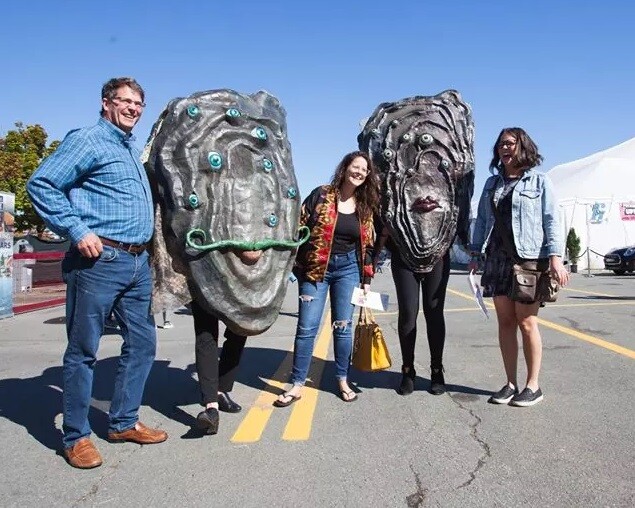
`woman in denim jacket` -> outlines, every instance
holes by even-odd
[[[557,205],[549,177],[533,169],[543,161],[536,145],[522,128],[504,128],[500,133],[494,146],[490,170],[494,175],[487,180],[479,202],[478,213],[473,234],[471,269],[475,268],[477,258],[485,254],[485,264],[481,281],[484,296],[493,297],[498,322],[499,342],[508,383],[490,398],[491,403],[531,406],[541,401],[543,397],[538,381],[542,355],[542,343],[537,320],[540,302],[523,303],[512,301],[509,296],[512,282],[513,265],[518,261],[548,259],[550,274],[562,285],[567,285],[569,277],[561,258],[564,247],[564,234],[559,224]],[[517,328],[521,331],[527,374],[526,388],[519,393],[517,381],[517,363],[518,351]]]

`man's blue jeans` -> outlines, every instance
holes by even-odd
[[[331,305],[331,320],[333,330],[336,376],[338,380],[346,380],[348,373],[352,348],[352,319],[354,308],[351,299],[354,288],[360,285],[360,270],[355,250],[346,254],[332,255],[323,281],[315,283],[299,277],[299,313],[294,346],[294,356],[291,383],[295,385],[305,385],[313,353],[315,338],[318,332],[327,296],[330,295]]]
[[[82,257],[76,249],[70,249],[63,262],[63,275],[67,284],[66,311],[68,345],[63,360],[64,387],[63,400],[63,443],[65,448],[71,447],[78,439],[90,435],[91,431],[88,420],[93,382],[93,373],[98,348],[106,320],[112,310],[120,326],[123,342],[116,375],[114,390],[109,412],[109,431],[120,432],[134,426],[137,421],[145,383],[154,360],[156,348],[156,332],[153,317],[150,310],[152,283],[147,251],[137,255],[104,245],[102,255],[95,260]]]

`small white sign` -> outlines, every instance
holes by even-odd
[[[365,294],[362,288],[356,287],[353,291],[351,302],[353,304],[362,307],[366,307],[375,310],[379,310],[383,311],[387,310],[389,298],[390,295],[371,291]]]

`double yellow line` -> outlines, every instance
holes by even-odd
[[[312,362],[307,385],[303,388],[302,399],[292,405],[290,415],[287,408],[276,409],[273,404],[286,383],[277,380],[287,379],[292,366],[293,353],[289,352],[271,379],[263,379],[270,389],[263,389],[231,438],[232,443],[252,443],[260,440],[274,411],[278,411],[284,417],[289,416],[281,438],[285,441],[303,441],[309,439],[319,393],[318,388],[322,378],[324,366],[332,336],[330,311],[328,310],[317,338],[313,357],[323,361]],[[635,351],[544,319],[538,318],[539,324],[575,338],[585,341],[631,358],[635,360]],[[447,288],[448,293],[473,301],[472,295]],[[478,310],[471,308],[446,309],[447,312]],[[614,302],[613,305],[633,304],[631,302]],[[488,307],[493,308],[493,304],[487,302]],[[595,305],[610,305],[606,303],[598,303]],[[586,305],[588,304],[573,304],[570,306]],[[383,313],[387,315],[397,313]]]
[[[325,317],[315,345],[313,357],[323,361],[312,362],[307,383],[302,392],[302,398],[291,406],[291,412],[282,436],[282,440],[295,441],[308,440],[311,432],[313,419],[319,392],[318,388],[320,384],[331,338],[331,315],[329,310]],[[260,394],[232,437],[230,442],[239,443],[251,443],[259,441],[272,415],[275,410],[286,415],[288,410],[283,408],[277,409],[272,404],[277,398],[279,393],[263,390]],[[277,379],[286,379],[291,368],[293,354],[289,353],[275,373],[272,380],[265,380],[269,386],[282,390],[285,384]]]

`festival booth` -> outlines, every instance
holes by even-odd
[[[571,227],[575,229],[576,234],[580,237],[581,257],[578,261],[578,269],[604,269],[603,256],[613,248],[635,244],[635,137],[628,141],[578,160],[556,166],[547,172],[554,185],[560,209],[560,217],[565,237]]]

